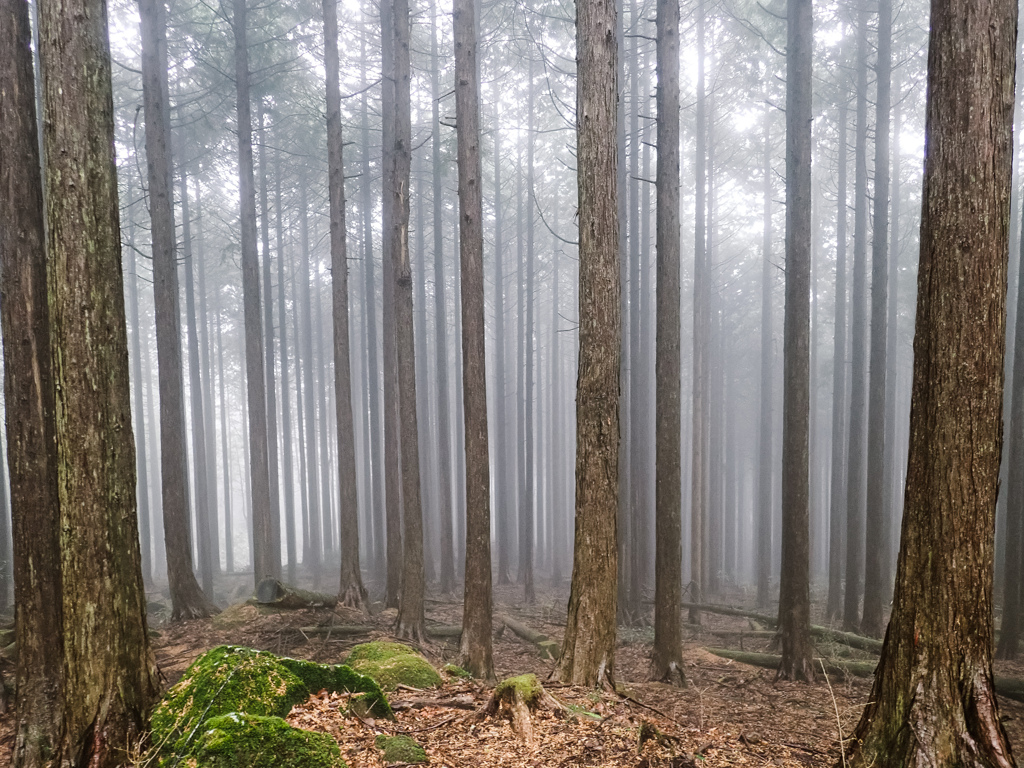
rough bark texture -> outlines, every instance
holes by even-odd
[[[0,317],[2,321],[8,462],[11,492],[17,656],[16,721],[13,766],[53,766],[53,751],[61,735],[62,628],[59,525],[57,490],[54,395],[49,330],[43,196],[40,170],[28,3],[23,0],[0,0],[0,89],[0,221]]]
[[[163,7],[159,2],[141,1],[143,89],[146,124],[147,171],[152,238],[154,299],[156,323],[160,421],[160,457],[163,519],[173,620],[210,616],[212,606],[200,589],[193,573],[183,379],[178,275],[172,190],[169,108],[167,93]]]
[[[361,578],[359,554],[359,531],[355,452],[355,433],[351,400],[348,282],[348,268],[346,256],[346,233],[342,128],[340,110],[341,102],[338,41],[337,0],[322,0],[324,18],[329,190],[334,371],[340,514],[339,524],[341,565],[339,596],[342,605],[362,609],[366,607],[366,591]]]
[[[64,697],[62,738],[55,751],[61,764],[105,767],[123,764],[124,748],[143,737],[148,713],[158,689],[147,633],[136,514],[135,455],[131,424],[127,347],[114,146],[114,125],[106,10],[103,0],[41,3],[41,59],[43,66],[49,271],[50,337],[56,398],[57,491],[60,508]]]
[[[466,449],[466,479],[467,513],[465,582],[461,653],[464,667],[477,678],[494,679],[491,632],[492,608],[490,535],[490,485],[486,388],[480,384],[485,380],[485,330],[484,307],[482,180],[480,151],[479,96],[475,10],[473,0],[457,0],[453,11],[456,66],[455,74],[461,279],[464,425]]]
[[[578,0],[576,16],[577,44],[577,141],[579,209],[579,365],[578,369],[575,534],[573,570],[566,629],[555,676],[563,682],[589,686],[614,684],[617,556],[616,528],[619,427],[618,401],[620,344],[619,267],[616,167],[616,12],[611,0]]]
[[[931,13],[924,181],[907,485],[893,610],[870,698],[857,730],[852,765],[1011,766],[1015,763],[999,719],[992,678],[992,583],[994,522],[1000,455],[1013,92],[1018,5],[1010,0],[978,4],[955,0],[933,0]]]
[[[682,662],[681,607],[682,590],[681,563],[682,556],[681,503],[680,262],[679,177],[679,4],[673,0],[661,0],[657,7],[657,43],[658,75],[657,102],[657,205],[656,246],[657,250],[656,423],[656,543],[653,669],[655,678],[680,683],[684,681]]]
[[[811,0],[789,0],[788,7],[786,114],[786,289],[784,327],[784,365],[782,487],[783,519],[779,608],[779,623],[782,653],[779,675],[784,678],[810,681],[814,678],[810,632],[810,579],[809,504],[810,328],[812,100],[812,63],[813,33]]]
[[[861,625],[862,634],[880,638],[883,630],[883,602],[889,590],[889,527],[886,499],[891,490],[885,482],[886,381],[887,333],[889,166],[889,145],[892,39],[892,0],[879,0],[877,61],[875,66],[877,94],[876,99],[874,185],[872,243],[871,321],[868,396],[869,394],[867,473],[874,481],[868,484],[866,514],[864,598]]]
[[[413,291],[408,232],[409,228],[409,188],[411,163],[410,38],[409,0],[391,0],[394,48],[395,130],[392,160],[394,179],[391,228],[386,234],[391,240],[391,257],[394,285],[394,311],[399,419],[401,434],[401,492],[403,516],[402,587],[396,632],[398,636],[422,642],[425,638],[424,621],[424,575],[420,467],[419,463],[413,316]]]
[[[235,78],[236,82],[241,246],[249,445],[254,584],[266,576],[281,577],[279,550],[275,558],[275,542],[272,535],[271,503],[267,430],[267,408],[257,240],[254,170],[246,19],[247,13],[246,0],[233,0],[233,23],[235,46]]]

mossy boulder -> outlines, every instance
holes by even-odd
[[[377,747],[383,750],[384,763],[389,764],[417,764],[426,763],[428,759],[425,751],[422,746],[409,736],[402,734],[391,736],[381,734],[376,737],[375,742]]]
[[[185,757],[193,754],[211,719],[232,713],[263,717],[284,717],[294,705],[321,690],[363,694],[352,702],[360,713],[370,713],[380,717],[392,717],[391,710],[381,689],[372,679],[344,666],[334,666],[278,657],[273,654],[235,646],[220,646],[200,656],[188,669],[181,680],[167,692],[158,705],[151,719],[152,742],[161,762],[172,755]]]
[[[383,690],[394,690],[399,684],[421,689],[436,687],[442,683],[440,675],[423,656],[410,647],[399,643],[379,642],[372,642],[355,646],[344,662],[352,669],[375,680]]]
[[[203,768],[348,768],[334,739],[327,734],[310,732],[292,727],[280,717],[270,717],[234,712],[209,719],[205,722],[197,745],[190,758],[184,763]]]

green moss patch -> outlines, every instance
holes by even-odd
[[[418,764],[427,762],[427,756],[425,750],[414,740],[408,736],[401,734],[394,736],[387,736],[382,734],[377,736],[375,740],[376,746],[383,750],[385,764]]]
[[[417,688],[430,688],[439,686],[442,682],[439,674],[423,656],[408,646],[396,643],[373,642],[359,645],[353,648],[345,663],[356,671],[375,680],[383,690],[394,690],[399,684]]]
[[[459,666],[452,664],[447,664],[442,668],[442,672],[451,678],[462,679],[471,679],[472,675],[466,670]]]
[[[181,680],[167,692],[158,705],[151,719],[152,743],[161,763],[173,754],[180,758],[193,755],[212,719],[231,713],[262,717],[285,717],[292,707],[320,690],[359,693],[358,709],[382,717],[391,717],[391,710],[381,689],[373,680],[346,667],[323,665],[278,657],[273,654],[235,646],[220,646],[200,656],[189,668]]]
[[[310,732],[292,727],[282,719],[234,712],[206,720],[193,755],[196,765],[206,768],[347,768],[334,739],[326,734]]]

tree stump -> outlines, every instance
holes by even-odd
[[[517,736],[531,750],[535,744],[533,714],[539,711],[550,711],[562,717],[568,712],[567,708],[547,693],[534,674],[525,674],[507,679],[498,684],[487,704],[477,712],[476,719],[481,720],[489,716],[501,716],[511,720],[512,727]]]

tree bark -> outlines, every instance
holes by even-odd
[[[492,651],[492,609],[489,496],[490,490],[486,388],[481,386],[486,374],[483,255],[483,217],[479,114],[479,87],[477,61],[476,9],[473,0],[456,0],[453,11],[456,66],[455,74],[461,280],[463,367],[463,397],[465,417],[467,518],[466,565],[461,653],[464,667],[475,677],[490,681],[495,679]]]
[[[773,285],[772,244],[772,179],[771,156],[771,104],[766,100],[764,116],[763,209],[761,321],[761,340],[758,458],[756,529],[756,561],[757,607],[767,608],[770,601],[770,578],[772,553],[773,489],[774,472],[773,455],[773,411],[774,401],[772,289]]]
[[[578,0],[576,18],[577,42],[577,130],[580,297],[580,343],[577,394],[576,526],[572,579],[566,629],[555,676],[563,682],[589,686],[614,686],[617,554],[616,531],[619,426],[618,399],[621,316],[619,309],[619,269],[616,164],[617,45],[615,36],[616,12],[610,0]]]
[[[810,631],[809,457],[810,375],[809,363],[810,319],[812,120],[812,65],[813,29],[811,0],[788,0],[786,102],[787,131],[786,184],[786,298],[784,324],[784,377],[782,481],[783,519],[779,612],[782,658],[778,676],[787,679],[811,681],[814,677]]]
[[[54,751],[61,737],[63,676],[62,661],[62,611],[54,388],[49,329],[43,188],[40,167],[29,7],[23,0],[0,0],[0,90],[0,219],[5,223],[0,229],[0,318],[3,334],[4,388],[12,512],[15,618],[17,651],[14,745],[12,763],[15,768],[58,765]]]
[[[657,209],[656,246],[657,250],[656,423],[656,469],[655,634],[653,652],[653,677],[683,684],[681,617],[682,580],[681,463],[681,368],[680,293],[679,149],[679,4],[673,0],[659,0],[656,17],[658,74],[657,103]]]
[[[355,431],[353,421],[350,365],[349,310],[342,129],[340,109],[341,104],[338,38],[337,0],[322,0],[324,19],[330,224],[331,276],[336,424],[338,443],[339,502],[340,512],[339,526],[341,563],[339,598],[342,605],[365,610],[367,595],[361,579],[359,553],[359,531],[355,452]]]
[[[958,0],[937,0],[932,5],[928,66],[925,160],[909,456],[902,535],[892,615],[868,704],[856,731],[851,766],[886,764],[949,766],[1011,766],[1015,763],[999,717],[992,677],[992,574],[994,521],[1000,457],[1006,285],[1017,4],[1008,0],[977,6]]]
[[[114,121],[106,8],[103,0],[79,0],[68,3],[45,2],[40,5],[40,52],[43,70],[49,303],[56,418],[57,488],[61,537],[60,566],[64,685],[61,740],[53,750],[60,764],[105,767],[123,764],[124,747],[143,738],[147,715],[158,691],[155,663],[149,647],[136,515],[135,449],[131,431],[130,395],[114,146]]]

